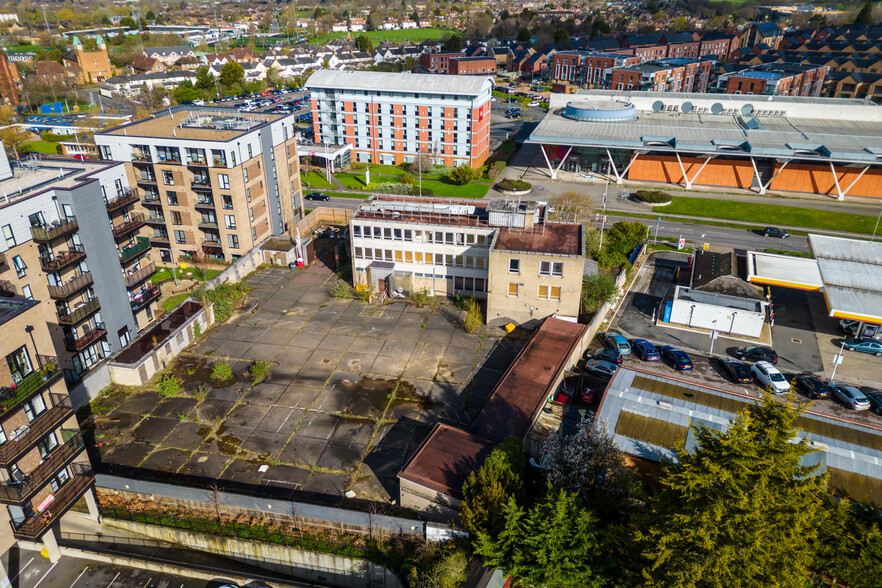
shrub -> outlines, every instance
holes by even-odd
[[[412,186],[416,183],[416,178],[410,174],[404,174],[398,178],[400,183]]]
[[[268,380],[270,376],[269,367],[269,363],[262,361],[255,361],[250,367],[249,371],[252,381],[252,385],[258,384],[265,380]]]
[[[597,312],[600,308],[604,304],[612,300],[617,290],[615,281],[610,275],[603,273],[592,275],[587,275],[583,277],[583,281],[581,295],[581,312],[585,315],[591,315]]]
[[[464,328],[468,333],[473,334],[480,330],[484,322],[483,315],[479,303],[473,298],[466,299],[464,304],[466,312],[466,316],[464,322]]]
[[[466,165],[456,167],[450,171],[447,177],[452,182],[457,185],[466,185],[478,177],[478,171],[471,167]]]
[[[202,289],[198,296],[202,300],[207,301],[213,304],[215,318],[216,322],[224,322],[229,319],[232,314],[233,309],[244,297],[247,293],[248,289],[245,283],[241,282],[235,284],[225,281],[211,289]]]
[[[227,382],[233,379],[233,371],[231,365],[225,362],[218,362],[213,365],[212,370],[211,378],[219,382]]]
[[[496,183],[496,189],[500,191],[513,192],[526,191],[532,188],[531,184],[527,182],[519,180],[506,179]]]
[[[492,164],[488,170],[487,174],[489,179],[493,181],[497,180],[506,167],[506,161],[497,161]]]
[[[201,323],[197,322],[193,323],[193,328],[194,338],[198,340],[201,337],[202,333],[202,328]]]
[[[168,397],[176,397],[182,392],[182,382],[177,377],[170,375],[165,375],[157,383],[158,392],[162,395]]]
[[[198,386],[194,392],[193,396],[198,402],[202,402],[206,397],[210,390],[209,386],[203,384]]]
[[[338,299],[351,299],[354,297],[354,293],[353,288],[346,283],[341,281],[338,281],[333,288],[330,293],[331,297]]]
[[[418,292],[413,292],[410,297],[411,304],[417,307],[422,308],[428,306],[431,298],[428,294],[426,290],[422,290]]]
[[[656,190],[639,190],[635,193],[635,197],[639,200],[646,203],[652,203],[656,204],[663,203],[669,203],[672,201],[672,197],[668,194],[664,192]]]

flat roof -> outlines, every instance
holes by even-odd
[[[304,86],[309,89],[324,88],[339,90],[356,90],[386,92],[407,92],[423,94],[451,94],[476,96],[483,90],[493,85],[491,77],[471,76],[445,76],[429,74],[419,74],[321,69],[311,75]]]
[[[582,236],[583,230],[581,225],[568,223],[550,223],[546,222],[535,226],[530,230],[509,228],[505,227],[500,229],[493,245],[493,250],[514,251],[536,253],[546,253],[562,255],[580,256],[584,254],[582,246]]]
[[[29,309],[39,304],[39,301],[20,298],[15,298],[0,296],[0,326],[25,312]]]
[[[26,197],[51,189],[71,188],[84,182],[89,173],[118,164],[113,162],[65,159],[35,159],[29,161],[15,162],[12,168],[13,177],[0,181],[0,209],[21,200]]]
[[[816,259],[814,259],[752,251],[747,251],[747,278],[749,282],[759,284],[781,286],[805,290],[818,291],[822,289],[823,284]]]
[[[598,411],[598,418],[604,419],[620,448],[627,453],[655,461],[676,459],[675,447],[686,442],[691,424],[699,422],[722,431],[726,431],[735,413],[742,411],[751,404],[759,402],[759,398],[633,368],[620,368],[609,383]],[[882,429],[806,410],[796,423],[800,438],[808,437],[818,451],[824,453],[827,468],[875,480],[882,480]],[[843,490],[856,499],[882,501],[882,483],[869,484],[871,496],[866,496],[867,487],[857,484],[850,487],[846,481]]]
[[[206,108],[185,106],[156,112],[152,117],[124,125],[99,133],[94,136],[108,135],[151,138],[229,141],[261,126],[292,115],[256,113],[244,113],[232,108]]]
[[[823,290],[831,316],[866,321],[882,325],[882,243],[822,235],[809,234],[808,238],[811,251],[817,260],[818,270],[823,284]]]

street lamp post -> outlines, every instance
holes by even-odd
[[[843,353],[845,344],[844,339],[839,352],[834,358],[834,363],[830,378],[830,383],[833,383],[835,376],[836,370],[838,366],[843,360]]]
[[[716,325],[717,325],[717,321],[716,319],[712,321],[713,327],[712,333],[711,334],[711,338],[709,355],[712,357],[713,355],[713,348],[715,340],[717,336]]]

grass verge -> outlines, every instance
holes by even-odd
[[[454,30],[437,27],[428,27],[430,28],[400,30],[378,31],[369,31],[362,33],[352,34],[353,38],[359,35],[364,34],[376,44],[378,41],[390,41],[396,43],[400,43],[404,41],[409,41],[418,44],[428,39],[439,41],[458,32]],[[329,40],[341,37],[345,37],[348,33],[344,32],[331,33],[310,41],[311,43],[322,44],[327,43]]]
[[[324,174],[316,171],[310,171],[301,175],[301,181],[305,190],[331,189],[335,188],[333,184],[327,181]]]
[[[36,152],[51,155],[57,155],[57,145],[60,143],[45,141],[32,141],[23,143],[20,150],[22,153],[29,152]]]
[[[187,298],[191,295],[191,292],[185,292],[176,294],[162,300],[161,301],[161,305],[163,309],[167,312],[171,311],[178,306]]]
[[[179,279],[192,279],[200,281],[207,281],[213,279],[224,270],[218,269],[199,270],[198,268],[187,267],[186,269],[176,268],[176,277]],[[174,279],[171,268],[165,267],[159,267],[150,279],[153,284],[158,284],[165,281]],[[189,271],[190,275],[186,275]]]

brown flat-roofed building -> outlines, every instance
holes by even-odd
[[[450,59],[447,73],[450,75],[495,75],[497,70],[497,63],[495,57],[491,56],[481,56],[477,57],[463,57]]]
[[[552,253],[564,255],[583,255],[582,248],[582,233],[580,225],[568,223],[546,223],[541,231],[523,231],[515,229],[505,228],[499,231],[495,244],[495,248],[501,250]]]

